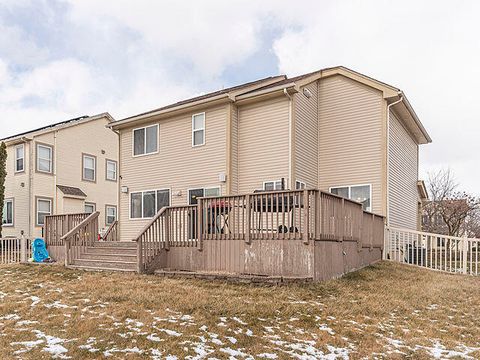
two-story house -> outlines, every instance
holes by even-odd
[[[280,189],[318,188],[361,202],[366,209],[385,216],[390,225],[414,229],[418,229],[418,145],[430,142],[430,138],[403,92],[399,89],[343,67],[335,67],[291,78],[284,76],[272,77],[211,93],[110,123],[109,127],[118,132],[120,137],[119,170],[120,179],[119,212],[120,236],[122,240],[132,240],[158,210],[167,205],[194,204],[198,197],[252,192],[257,189],[273,190]]]
[[[37,129],[5,138],[1,140],[7,145],[7,176],[5,182],[5,198],[2,223],[2,236],[18,236],[22,233],[29,237],[41,236],[46,215],[71,213],[100,212],[100,227],[107,227],[116,220],[118,199],[118,136],[105,126],[115,121],[107,112],[93,116],[85,116],[57,123]]]

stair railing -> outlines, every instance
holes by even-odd
[[[111,224],[105,233],[103,237],[103,240],[107,242],[114,242],[119,241],[118,234],[118,219]]]
[[[75,259],[79,258],[79,255],[85,253],[88,246],[93,246],[96,241],[98,241],[98,222],[99,212],[97,211],[90,215],[64,235],[61,239],[64,243],[65,251],[65,266],[72,265]]]

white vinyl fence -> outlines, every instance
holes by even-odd
[[[0,264],[8,264],[15,263],[26,262],[31,255],[31,240],[24,237],[19,238],[0,238]]]
[[[442,271],[457,273],[476,275],[480,275],[480,239],[474,239],[448,236],[444,235],[428,233],[399,228],[387,227],[385,234],[385,259]]]

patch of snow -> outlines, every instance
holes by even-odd
[[[261,358],[270,359],[276,359],[279,357],[275,354],[271,353],[260,353],[262,354],[258,354],[257,357]]]
[[[178,337],[182,335],[182,333],[177,332],[173,330],[165,329],[158,329],[161,331],[165,332],[167,335],[174,336]]]

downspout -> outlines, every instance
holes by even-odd
[[[386,200],[387,212],[386,223],[388,227],[390,223],[390,182],[389,178],[390,172],[390,164],[389,166],[390,157],[390,108],[399,103],[403,101],[403,95],[399,90],[398,94],[400,98],[396,101],[388,105],[387,106],[387,141],[386,148],[387,146],[386,153]]]
[[[54,156],[53,162],[53,166],[52,164],[53,169],[54,187],[53,192],[54,190],[54,195],[53,200],[54,202],[53,207],[54,211],[53,214],[57,214],[57,163],[57,135],[58,131],[54,131],[54,137],[53,158]]]
[[[29,165],[28,170],[29,168],[28,183],[28,205],[29,203],[28,212],[28,237],[32,237],[33,230],[32,232],[33,227],[32,218],[33,218],[32,214],[35,203],[32,207],[32,202],[34,202],[33,195],[32,197],[33,191],[33,178],[34,166],[35,166],[34,162],[35,160],[33,155],[34,151],[35,142],[34,142],[33,138],[28,142],[29,154]]]
[[[288,124],[289,129],[288,136],[289,140],[288,141],[288,189],[292,189],[292,181],[291,177],[292,171],[292,104],[293,100],[292,96],[288,93],[287,88],[283,88],[283,92],[289,100]]]

